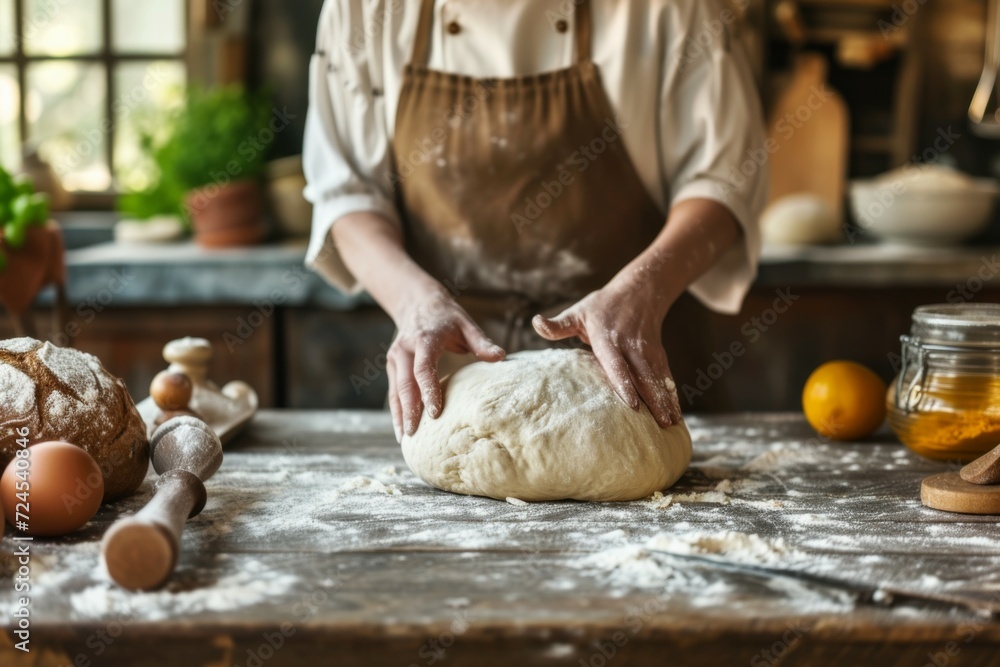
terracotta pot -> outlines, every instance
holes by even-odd
[[[50,220],[46,225],[29,227],[24,245],[16,249],[8,247],[1,239],[0,244],[7,258],[7,267],[0,272],[0,302],[16,316],[20,316],[26,312],[42,288],[50,284],[64,285],[66,276],[63,241],[60,228],[56,222]]]
[[[191,191],[187,196],[185,204],[193,225],[196,243],[205,247],[229,247],[256,244],[263,240],[267,232],[262,212],[262,198],[259,184],[253,180],[242,180],[221,186],[211,185]]]

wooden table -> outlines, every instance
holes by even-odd
[[[388,417],[380,412],[262,412],[247,432],[228,447],[223,467],[209,483],[210,505],[188,525],[180,568],[167,591],[133,596],[113,588],[99,568],[98,541],[112,519],[139,508],[149,496],[149,479],[137,496],[102,510],[97,519],[71,538],[32,543],[29,655],[13,649],[14,580],[0,580],[0,605],[8,635],[0,635],[0,665],[165,665],[204,666],[366,665],[695,665],[1000,665],[1000,624],[962,612],[916,607],[890,609],[852,606],[841,594],[785,578],[769,579],[658,554],[642,546],[661,533],[694,544],[729,530],[788,551],[780,566],[879,584],[1000,602],[1000,535],[994,518],[948,515],[920,507],[918,480],[946,467],[915,457],[887,436],[862,444],[821,443],[795,415],[745,415],[688,420],[696,444],[692,468],[665,500],[617,504],[549,503],[524,506],[437,492],[410,475],[392,438]],[[5,552],[15,548],[9,533],[2,542]]]

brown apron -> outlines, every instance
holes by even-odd
[[[405,67],[393,142],[396,192],[408,250],[417,263],[446,286],[489,336],[509,352],[552,346],[534,333],[529,321],[535,313],[552,314],[603,285],[652,242],[666,219],[646,190],[626,150],[621,130],[605,93],[597,66],[590,59],[592,33],[589,1],[576,2],[573,31],[576,43],[576,63],[566,69],[508,79],[479,79],[428,69],[435,0],[423,0],[411,62]],[[464,33],[446,39],[476,39]]]

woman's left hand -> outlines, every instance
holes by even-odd
[[[656,294],[655,282],[635,277],[624,277],[620,275],[602,289],[591,293],[552,319],[537,314],[531,323],[540,336],[553,341],[577,337],[590,346],[620,398],[634,410],[639,410],[642,400],[661,427],[677,424],[681,419],[680,403],[662,342],[661,329],[669,304],[663,296]]]

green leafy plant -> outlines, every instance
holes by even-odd
[[[263,91],[252,93],[237,85],[212,89],[189,89],[183,106],[160,116],[142,136],[141,147],[155,167],[158,177],[152,186],[144,190],[123,195],[118,202],[119,212],[138,219],[147,219],[156,215],[183,215],[183,200],[189,191],[213,184],[220,185],[239,180],[258,177],[263,173],[266,162],[266,151],[275,136],[270,127],[271,106],[269,93]]]
[[[0,167],[0,228],[4,245],[10,250],[17,250],[24,245],[30,227],[44,225],[49,219],[50,211],[48,195],[36,192],[34,184],[30,177],[23,175],[14,176]],[[7,257],[4,250],[0,247],[0,272],[6,267]]]
[[[237,85],[209,90],[190,89],[185,105],[174,118],[171,139],[160,149],[172,165],[172,174],[178,183],[189,190],[224,181],[258,177],[263,173],[266,162],[266,151],[275,135],[269,127],[271,108],[268,93],[249,93]]]

